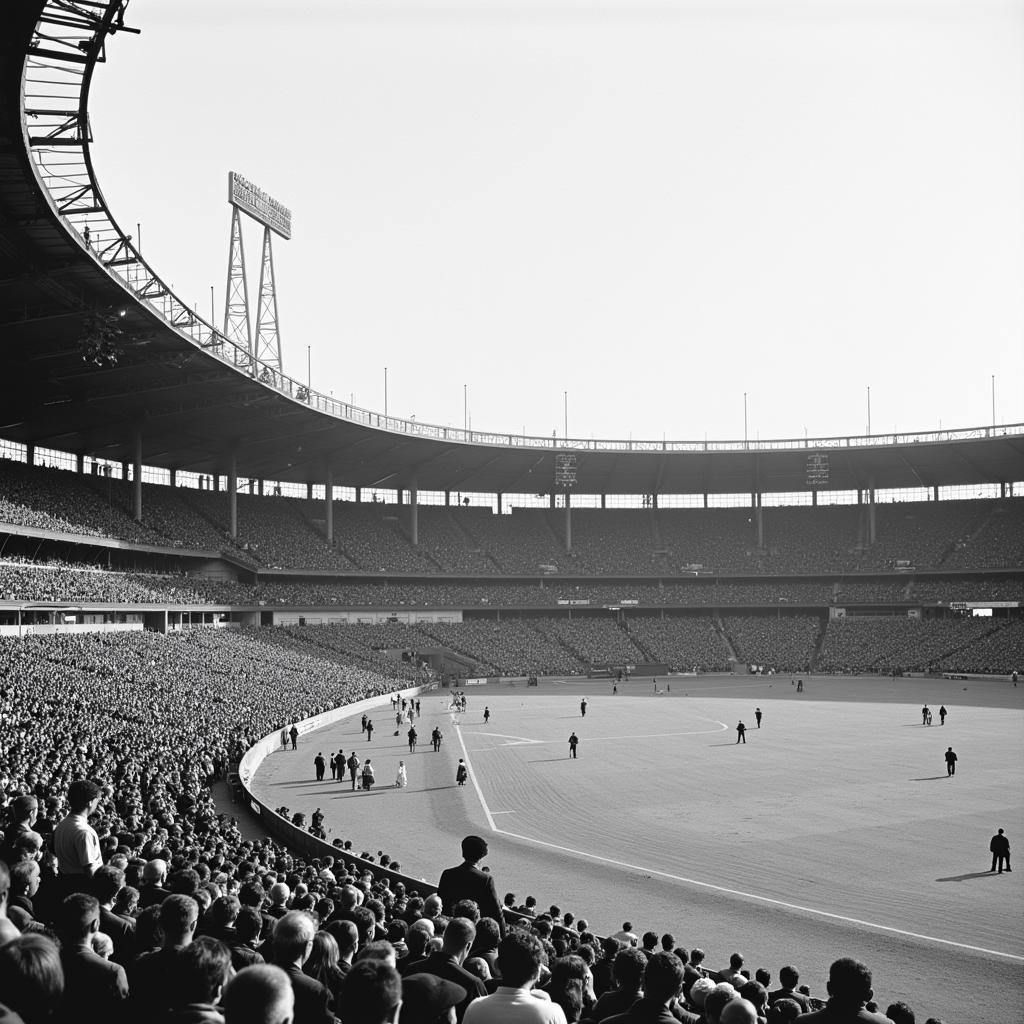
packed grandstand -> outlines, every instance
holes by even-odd
[[[699,927],[684,935],[597,936],[586,927],[585,893],[546,892],[487,916],[474,902],[442,907],[433,886],[401,874],[402,848],[360,851],[342,837],[318,848],[319,824],[283,819],[253,838],[226,802],[226,781],[245,799],[238,763],[257,741],[305,719],[381,695],[472,680],[611,674],[646,666],[673,673],[1012,676],[1024,663],[1024,431],[1018,425],[917,442],[858,440],[842,449],[861,468],[835,488],[843,500],[792,483],[808,449],[762,449],[745,488],[736,485],[732,464],[750,453],[702,451],[722,485],[684,491],[686,508],[651,490],[645,452],[619,454],[605,491],[542,495],[528,507],[503,501],[521,478],[520,453],[489,438],[459,437],[460,459],[478,462],[477,488],[402,424],[317,408],[309,392],[226,356],[197,318],[169,314],[137,252],[111,236],[108,259],[90,248],[72,209],[52,207],[23,134],[22,65],[56,46],[94,63],[124,10],[118,3],[27,3],[3,53],[4,204],[32,211],[2,225],[5,431],[0,456],[0,792],[4,813],[0,868],[0,1001],[3,1020],[272,1021],[314,1021],[376,1024],[364,987],[392,978],[368,967],[381,961],[403,968],[468,936],[482,990],[493,991],[515,958],[500,938],[506,927],[538,961],[539,983],[568,1020],[602,1021],[662,988],[674,1020],[709,1023],[790,1020],[830,999],[822,983],[804,985],[783,949],[760,949],[757,962],[713,971],[701,960]],[[50,392],[63,358],[85,374],[75,339],[86,307],[124,304],[171,374],[186,356],[211,371],[213,394],[167,416],[151,465],[135,426],[153,348],[134,355],[126,334],[122,386],[93,404]],[[358,434],[381,454],[363,462],[291,471],[283,450],[263,446],[259,463],[222,472],[223,452],[175,449],[182,424],[213,415],[232,388],[259,399],[243,403],[251,426],[265,433],[278,413],[296,416],[311,439],[332,432],[339,451]],[[839,948],[834,989],[886,1010]],[[413,984],[406,985],[402,1024],[448,1018],[436,990],[419,1010]],[[408,468],[432,462],[435,498],[421,504]],[[400,433],[411,463],[387,464],[388,437]],[[77,828],[88,871],[58,837]],[[655,453],[685,476],[686,453]],[[371,481],[392,475],[406,484],[378,494]],[[59,314],[72,333],[51,337],[46,323]],[[35,359],[19,358],[28,331]],[[912,1021],[897,1004],[887,1019]],[[745,501],[721,508],[724,493]]]

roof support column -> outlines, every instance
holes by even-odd
[[[709,507],[708,494],[705,490],[703,493],[703,506],[706,510]]]
[[[170,471],[170,487],[174,488],[177,487],[177,469],[173,467]]]
[[[600,505],[601,509],[606,509],[606,494],[602,493],[600,496]]]
[[[572,549],[571,501],[570,500],[570,493],[567,489],[565,493],[565,540],[567,553],[571,553]]]
[[[412,546],[418,547],[418,490],[416,477],[411,478],[409,489],[410,521],[410,531]]]
[[[812,507],[817,507],[818,503],[818,490],[812,490]]]
[[[762,501],[762,496],[759,492],[754,495],[755,501],[755,514],[757,530],[757,542],[759,551],[764,549],[764,523]]]
[[[84,473],[84,454],[78,453],[76,456],[76,467],[75,471],[80,475]]]
[[[1006,498],[1007,485],[1005,481],[1000,481],[1000,498]]]
[[[136,429],[134,439],[133,481],[134,503],[134,519],[138,522],[142,522],[142,434],[141,429]]]
[[[228,477],[229,517],[229,535],[232,540],[237,539],[237,455],[233,449],[229,457]]]
[[[549,500],[549,508],[555,508],[555,496],[554,492],[550,492],[548,496]]]
[[[333,546],[334,540],[333,515],[333,492],[334,488],[333,477],[333,472],[329,463],[325,467],[324,479],[325,481],[325,519],[327,540],[329,544]]]
[[[313,486],[312,482],[307,482],[306,487],[306,500],[312,500],[313,496]]]
[[[30,443],[26,445],[26,461],[29,466],[35,466],[35,445]]]
[[[451,503],[451,494],[450,490],[444,490],[444,501],[445,507],[450,507]]]
[[[933,485],[932,492],[932,500],[938,502],[939,500],[939,490],[938,485]]]
[[[122,460],[121,465],[121,478],[124,482],[128,482],[130,478],[129,462],[125,460]]]
[[[870,477],[868,483],[868,539],[869,545],[874,545],[876,538],[876,516],[875,497],[874,478]]]
[[[259,477],[258,484],[258,495],[262,497],[264,494],[264,479]]]
[[[500,516],[503,512],[504,494],[501,492],[497,492],[497,512]]]
[[[357,503],[362,503],[363,499],[363,487],[356,487],[355,492],[355,499]]]

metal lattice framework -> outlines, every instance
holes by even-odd
[[[276,367],[279,371],[282,367],[281,346],[274,270],[271,228],[267,226],[263,232],[262,253],[255,334],[255,356],[262,364]]]
[[[240,212],[236,206],[232,206],[231,232],[226,289],[225,294],[224,334],[227,339],[251,352],[252,346],[245,254]]]
[[[136,31],[123,23],[128,0],[47,0],[40,15],[26,59],[23,99],[26,141],[34,159],[36,174],[55,213],[88,252],[143,305],[180,334],[222,361],[288,398],[344,421],[407,436],[515,450],[615,452],[754,452],[859,449],[914,444],[955,442],[1002,436],[1024,436],[1024,424],[932,431],[798,439],[694,441],[555,438],[482,431],[435,425],[386,415],[339,401],[281,373],[279,351],[272,361],[268,346],[253,353],[245,342],[227,336],[183,302],[143,259],[130,235],[126,235],[114,220],[95,177],[90,150],[93,141],[87,109],[91,78],[97,64],[105,63],[107,41],[121,33]]]

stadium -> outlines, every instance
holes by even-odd
[[[337,964],[346,921],[360,931],[345,966],[386,939],[399,970],[436,951],[426,940],[477,907],[430,907],[442,869],[457,862],[463,836],[485,837],[503,931],[538,936],[551,998],[569,1019],[598,1021],[613,958],[644,932],[680,962],[673,1018],[714,1022],[794,1019],[760,1002],[788,964],[799,968],[798,1012],[826,1008],[830,964],[849,956],[871,968],[876,1011],[905,1002],[920,1020],[1024,1020],[1024,896],[988,845],[998,827],[1020,841],[1024,704],[1024,422],[910,433],[690,441],[547,437],[435,425],[344,402],[284,373],[270,315],[248,340],[180,298],[115,219],[93,167],[89,100],[93,76],[133,33],[124,1],[29,0],[6,12],[0,75],[0,717],[4,839],[0,851],[0,1001],[14,1020],[192,1019],[154,972],[164,966],[216,1020],[274,1020],[270,998],[254,1017],[232,1005],[227,955],[240,980],[255,962],[287,963],[275,921],[322,936],[335,964],[299,963],[324,1000],[318,1012],[295,997],[295,1020],[362,1021]],[[69,948],[115,929],[107,992],[72,967]],[[198,956],[221,965],[225,993],[194,987],[188,971],[210,971],[159,908],[185,907]],[[80,865],[59,839],[70,818],[97,843]],[[487,993],[501,984],[486,925],[469,954],[485,962]],[[691,992],[700,976],[737,989],[715,1010]],[[279,208],[237,204],[287,238]],[[557,985],[580,960],[585,977],[575,1000]],[[52,959],[62,949],[43,984],[24,965],[34,956]],[[76,812],[73,783],[95,783]],[[257,925],[246,947],[240,909]]]

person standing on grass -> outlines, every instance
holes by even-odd
[[[585,717],[587,709],[587,700],[585,696],[581,701],[580,708],[581,716]]]
[[[944,755],[947,771],[947,776],[951,776],[955,775],[956,769],[957,756],[950,745]]]
[[[762,714],[761,710],[758,706],[755,710],[755,717],[758,730],[761,728]]]
[[[297,745],[298,731],[297,726],[293,724],[289,732],[292,750],[297,750]]]
[[[366,724],[366,733],[368,742],[372,742],[372,735],[374,728],[373,724],[371,720],[367,719]]]
[[[442,734],[439,727],[435,726],[431,734],[431,739],[434,752],[438,752],[440,748],[442,739]]]
[[[356,779],[358,770],[360,766],[360,760],[354,750],[347,762],[347,766],[349,770],[352,791],[356,790]]]
[[[569,758],[577,758],[577,749],[579,741],[578,737],[573,730],[568,740],[569,746]]]
[[[408,784],[407,773],[404,761],[400,761],[397,772],[395,787],[403,790]]]
[[[316,781],[323,781],[325,773],[326,764],[322,752],[318,752],[314,760],[314,765]]]
[[[998,873],[1002,873],[1005,867],[1005,871],[1011,871],[1010,862],[1010,852],[1009,839],[1005,836],[1003,828],[999,828],[997,834],[993,836],[990,842],[990,851],[992,855],[992,864],[990,871],[995,872],[998,866]]]
[[[939,711],[940,725],[944,725],[945,719],[948,713],[948,712],[944,705],[941,705]]]
[[[458,786],[464,786],[468,778],[468,770],[463,759],[460,758],[458,763],[456,775],[456,782]]]

